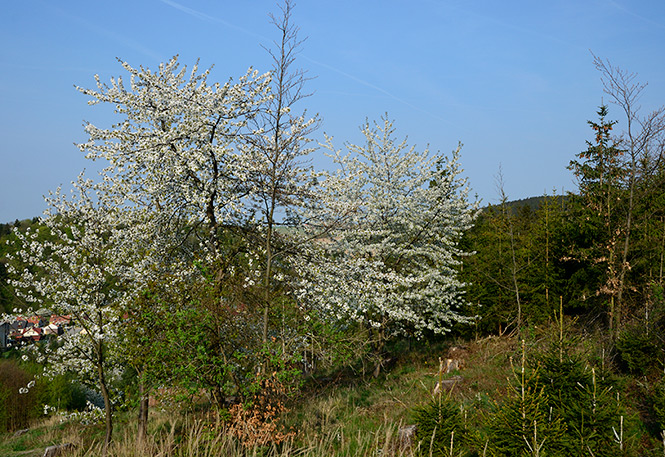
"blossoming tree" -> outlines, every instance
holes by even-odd
[[[37,307],[48,307],[54,314],[71,316],[73,325],[51,345],[34,345],[27,347],[44,366],[44,377],[73,371],[81,382],[100,392],[104,402],[106,427],[105,450],[110,442],[113,429],[114,394],[110,383],[121,374],[117,349],[121,339],[122,311],[139,285],[136,273],[142,263],[126,240],[135,240],[142,229],[130,223],[123,208],[116,206],[114,199],[107,199],[108,195],[96,192],[99,188],[91,181],[81,175],[75,184],[73,196],[68,197],[59,190],[47,198],[49,207],[43,220],[45,233],[15,231],[21,248],[10,264],[10,272],[17,278],[13,282],[15,290],[27,303]]]
[[[461,236],[472,224],[477,207],[469,203],[467,182],[460,177],[459,146],[449,158],[439,154],[430,155],[428,150],[421,152],[395,139],[393,122],[384,117],[382,124],[366,122],[361,129],[367,143],[361,146],[347,143],[347,154],[335,149],[329,137],[326,146],[338,167],[337,171],[327,174],[322,184],[326,198],[323,209],[312,220],[312,227],[328,224],[340,215],[347,215],[336,229],[319,239],[318,248],[322,253],[301,269],[306,277],[302,295],[332,319],[356,321],[373,330],[379,350],[387,337],[398,334],[446,333],[455,322],[468,322],[473,318],[464,313],[463,284],[456,276],[461,257],[467,254],[458,245]]]
[[[242,217],[243,201],[249,192],[246,163],[238,146],[239,138],[248,133],[247,123],[268,97],[269,77],[251,70],[236,82],[208,85],[209,70],[199,73],[196,64],[188,74],[186,67],[180,67],[176,56],[156,71],[121,63],[130,76],[128,86],[121,76],[105,84],[96,76],[97,89],[78,89],[91,98],[90,104],[107,103],[113,105],[121,120],[109,128],[100,128],[90,123],[85,126],[90,139],[79,146],[89,159],[106,161],[97,182],[79,178],[76,198],[67,198],[59,192],[49,199],[51,211],[44,220],[54,241],[39,239],[33,234],[21,235],[22,248],[17,259],[35,267],[24,269],[16,285],[27,301],[47,304],[59,313],[72,315],[84,331],[62,338],[62,345],[42,359],[55,367],[76,370],[84,380],[94,373],[106,407],[107,445],[112,435],[112,400],[108,382],[113,372],[113,357],[121,341],[120,316],[135,308],[136,296],[151,281],[171,281],[180,285],[196,274],[196,262],[209,267],[222,259],[222,230],[225,225],[236,225]],[[224,274],[223,264],[216,272]]]
[[[90,160],[102,159],[108,162],[104,178],[113,187],[112,191],[138,206],[148,207],[161,215],[161,227],[169,230],[204,226],[209,231],[204,248],[214,255],[219,246],[218,230],[227,223],[236,223],[241,217],[243,200],[249,191],[247,187],[248,164],[238,146],[239,139],[251,133],[247,128],[247,124],[269,97],[269,77],[251,69],[236,82],[207,84],[210,69],[200,73],[197,64],[188,72],[186,67],[181,67],[176,56],[155,71],[142,67],[137,69],[124,62],[120,63],[130,75],[129,87],[122,77],[112,78],[109,86],[96,77],[97,89],[77,88],[83,93],[91,97],[90,104],[108,103],[115,106],[121,121],[109,128],[99,128],[90,122],[85,126],[90,140],[78,146]]]
[[[151,214],[152,225],[146,228],[155,244],[149,255],[161,265],[148,273],[161,269],[162,278],[153,278],[155,282],[167,282],[187,300],[185,306],[198,307],[198,319],[206,352],[196,371],[189,372],[199,382],[204,382],[220,405],[224,402],[226,385],[246,386],[251,355],[260,355],[260,345],[268,342],[269,312],[279,278],[278,269],[274,264],[282,238],[276,235],[276,213],[302,200],[311,183],[309,167],[299,161],[312,151],[305,146],[307,137],[317,120],[291,114],[291,106],[301,98],[302,73],[290,71],[297,45],[296,30],[289,24],[290,4],[286,2],[283,21],[274,21],[282,35],[275,54],[273,71],[262,76],[252,69],[236,83],[208,85],[209,70],[199,74],[196,65],[190,72],[180,67],[176,56],[156,71],[121,63],[130,75],[129,85],[121,78],[112,79],[109,85],[97,78],[97,89],[78,89],[92,98],[90,103],[114,104],[121,121],[109,128],[86,124],[89,141],[78,146],[91,159],[108,161],[104,174],[105,191],[129,209],[143,209]],[[161,284],[150,289],[150,301],[138,300],[143,310],[135,310],[138,316],[150,306],[173,300],[155,296],[155,291],[169,289]],[[167,315],[176,316],[172,308]]]

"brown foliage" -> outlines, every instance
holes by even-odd
[[[250,401],[234,405],[229,409],[230,417],[229,433],[239,439],[242,444],[247,447],[263,446],[269,444],[279,444],[295,436],[295,431],[285,431],[280,423],[280,418],[287,410],[284,401],[287,388],[276,378],[276,372],[270,378],[262,382],[262,389],[256,393]]]
[[[20,394],[19,389],[26,387],[31,378],[31,376],[21,369],[15,361],[9,360],[0,361],[0,432],[9,432],[28,427],[31,418],[35,416],[37,404],[37,399],[34,390],[30,390],[28,393]]]

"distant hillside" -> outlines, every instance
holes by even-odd
[[[510,201],[506,202],[506,206],[514,213],[519,209],[523,207],[528,207],[532,211],[536,211],[546,198],[550,198],[552,197],[540,196],[536,196],[523,199],[515,200]],[[570,198],[566,195],[564,196],[558,196],[556,198],[564,203]],[[485,205],[485,208],[491,206],[499,206],[499,203]]]
[[[12,231],[14,227],[21,227],[23,230],[39,221],[39,217],[33,217],[35,218],[20,220],[16,219],[14,222],[0,223],[0,236],[8,234]]]

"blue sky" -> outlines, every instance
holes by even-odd
[[[447,153],[463,142],[462,162],[474,193],[486,203],[497,202],[496,176],[501,166],[507,197],[514,199],[576,189],[566,165],[591,137],[586,121],[593,118],[603,98],[602,87],[590,52],[638,75],[638,80],[649,83],[641,102],[645,112],[665,103],[665,3],[661,0],[554,0],[550,2],[449,0],[299,0],[293,17],[306,41],[298,62],[314,78],[307,87],[314,94],[300,106],[320,115],[323,121],[317,140],[330,133],[340,147],[344,141],[360,141],[358,126],[366,119],[378,119],[385,113],[396,122],[398,137],[408,136],[410,143]],[[40,215],[45,208],[42,196],[59,185],[68,186],[82,168],[92,168],[73,144],[86,140],[81,124],[86,120],[106,126],[115,120],[108,108],[87,106],[87,98],[76,91],[73,86],[93,87],[95,73],[105,80],[123,73],[116,57],[135,65],[152,67],[178,53],[182,63],[191,65],[199,57],[203,68],[215,64],[211,81],[223,81],[243,75],[250,65],[265,72],[271,63],[261,45],[269,45],[276,35],[267,13],[278,13],[275,0],[116,0],[112,2],[3,0],[0,25],[0,223]],[[610,107],[610,118],[623,121],[617,108]]]

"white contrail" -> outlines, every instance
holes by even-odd
[[[135,51],[159,62],[163,57],[159,56],[159,54],[136,41],[129,39],[122,35],[101,27],[98,22],[94,22],[79,16],[74,15],[63,9],[58,6],[57,7],[56,2],[45,4],[63,16],[81,25],[95,34],[100,35]]]
[[[301,54],[302,58],[314,64],[332,71],[383,94],[396,101],[415,110],[419,111],[433,118],[452,126],[456,128],[460,127],[441,117],[433,113],[427,111],[403,99],[398,97],[386,90],[367,81],[339,69],[327,64],[313,59]],[[209,22],[214,22],[222,24],[230,28],[237,30],[265,41],[269,41],[269,39],[261,35],[218,18],[183,5],[173,0],[159,0],[163,3],[201,20]]]
[[[621,5],[617,2],[612,0],[608,0],[608,3],[627,14],[628,14],[638,19],[662,29],[665,29],[665,26],[662,24],[652,20],[647,17],[640,15],[629,10]]]
[[[263,40],[267,40],[267,38],[250,30],[244,28],[219,18],[191,8],[172,0],[159,0],[163,3],[201,20],[212,22],[219,23],[227,27],[241,32],[247,35],[259,38]]]

